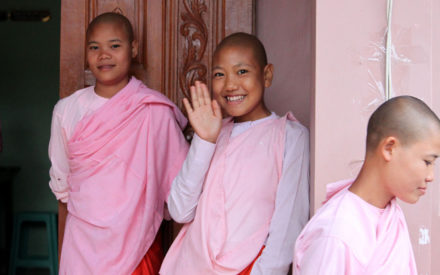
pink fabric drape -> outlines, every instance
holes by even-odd
[[[169,191],[171,182],[178,172],[187,152],[188,146],[181,133],[181,128],[186,124],[186,120],[176,107],[163,95],[144,86],[139,80],[132,78],[128,85],[97,110],[84,118],[78,123],[68,145],[70,173],[68,180],[69,186],[68,214],[61,258],[60,274],[130,274],[137,266],[154,240],[163,218],[164,203]]]

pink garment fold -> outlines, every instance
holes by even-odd
[[[416,275],[417,271],[412,248],[404,215],[395,198],[391,200],[385,209],[376,208],[348,190],[353,181],[347,180],[327,185],[327,200],[308,223],[298,238],[295,246],[294,263],[294,275],[342,274],[352,275],[389,274]]]
[[[295,120],[291,114],[282,118],[276,118],[263,122],[236,136],[231,138],[233,123],[231,119],[226,119],[218,138],[214,155],[204,183],[203,190],[198,203],[194,220],[183,227],[167,254],[159,274],[177,274],[238,274],[250,264],[258,254],[267,237],[275,205],[276,192],[282,171],[285,137],[286,119]]]
[[[332,183],[326,185],[326,198],[324,202],[322,203],[324,204],[329,200],[335,195],[344,189],[348,189],[351,185],[353,182],[353,180],[349,179],[351,180],[344,180]]]
[[[181,133],[181,127],[185,127],[186,121],[180,112],[165,96],[144,86],[139,80],[132,78],[127,85],[100,108],[82,119],[76,126],[68,145],[70,173],[68,179],[69,189],[68,213],[61,257],[60,274],[130,274],[137,266],[154,240],[163,218],[164,204],[172,181],[179,171],[187,152],[188,146]]]

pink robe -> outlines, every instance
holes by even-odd
[[[294,275],[318,275],[322,274],[349,275],[416,275],[417,271],[404,214],[394,198],[385,209],[376,208],[348,190],[353,181],[341,181],[328,186],[328,200],[318,211],[308,223],[296,241],[294,257]]]
[[[60,274],[131,274],[144,256],[152,243],[163,219],[164,203],[169,191],[171,182],[177,174],[186,155],[188,146],[181,133],[181,128],[186,124],[186,120],[177,108],[163,95],[146,87],[133,77],[126,86],[96,111],[83,118],[76,126],[68,145],[70,173],[68,179],[69,189],[68,212],[61,257]]]
[[[269,228],[275,205],[276,192],[282,171],[284,148],[286,117],[266,121],[231,139],[233,123],[230,119],[225,121],[217,142],[215,152],[203,186],[203,191],[199,200],[194,220],[184,226],[165,257],[160,273],[165,275],[184,274],[230,274],[236,275],[248,266],[256,257],[264,244],[268,234]]]

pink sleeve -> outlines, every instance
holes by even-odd
[[[343,242],[336,238],[328,237],[322,237],[324,238],[315,239],[306,250],[302,252],[299,261],[294,263],[294,275],[336,275],[347,274],[350,269],[350,259],[353,258],[348,247]],[[294,253],[297,255],[300,253],[296,252]],[[295,259],[296,262],[299,259]]]
[[[49,144],[49,157],[52,165],[49,171],[50,177],[49,185],[56,198],[62,202],[67,203],[68,199],[68,187],[67,178],[69,173],[69,169],[67,153],[67,140],[66,135],[61,125],[60,116],[58,112],[59,104],[57,104],[54,109],[52,120],[50,141]]]

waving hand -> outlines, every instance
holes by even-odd
[[[192,106],[188,99],[184,97],[183,102],[187,111],[189,120],[194,130],[200,138],[210,142],[215,143],[220,132],[222,121],[222,116],[220,107],[215,99],[211,101],[210,95],[207,86],[203,83],[196,81],[194,86],[190,86],[191,100]]]

